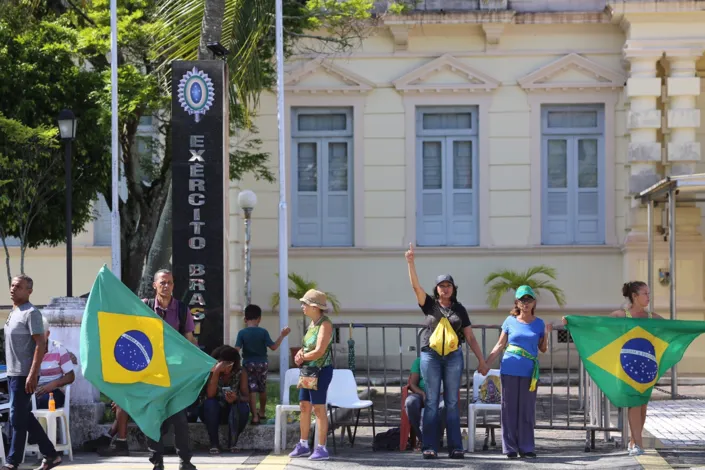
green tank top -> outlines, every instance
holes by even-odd
[[[626,318],[633,318],[629,310],[625,308],[624,310]],[[648,318],[651,319],[652,317],[652,312],[648,311],[647,310]]]
[[[309,327],[303,339],[303,344],[302,349],[304,353],[308,353],[316,349],[318,339],[318,335],[321,325],[325,322],[332,323],[327,316],[322,316],[317,323],[314,324]],[[313,361],[307,361],[303,364],[309,366],[324,367],[332,364],[332,356],[331,352],[332,338],[332,334],[325,351],[324,355]]]

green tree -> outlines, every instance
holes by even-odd
[[[521,285],[528,285],[539,295],[541,294],[537,291],[544,290],[552,294],[559,306],[565,306],[565,296],[562,290],[549,280],[543,279],[537,279],[533,276],[542,275],[556,281],[557,272],[554,268],[544,265],[538,265],[530,268],[522,272],[511,270],[502,270],[491,273],[485,277],[484,284],[488,286],[487,297],[487,304],[494,309],[498,308],[500,300],[505,293],[516,291]]]
[[[289,273],[288,278],[293,285],[288,290],[288,298],[293,299],[297,301],[303,297],[308,290],[313,289],[319,290],[317,281],[312,281],[296,273]],[[337,298],[333,293],[325,292],[330,303],[333,308],[334,313],[338,314],[340,311],[340,304]],[[270,304],[272,311],[276,310],[279,306],[280,302],[280,297],[278,292],[276,292],[271,295]]]
[[[72,195],[73,232],[77,235],[92,218],[91,204],[109,174],[109,161],[104,158],[109,135],[96,121],[103,111],[89,95],[102,84],[99,74],[85,69],[76,63],[74,53],[79,39],[70,24],[50,9],[41,14],[25,3],[6,2],[0,9],[0,180],[11,180],[0,188],[0,237],[3,241],[9,278],[9,254],[5,241],[8,236],[20,239],[20,270],[24,271],[24,256],[27,248],[35,248],[41,245],[55,245],[65,241],[65,176],[63,168],[63,153],[57,136],[56,117],[62,108],[72,109],[79,120],[79,131],[73,144],[72,165],[73,188]]]

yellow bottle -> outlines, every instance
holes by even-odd
[[[48,405],[48,410],[51,411],[55,411],[56,409],[56,405],[53,393],[50,393]]]

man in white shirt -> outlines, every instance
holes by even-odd
[[[54,400],[57,408],[63,407],[65,398],[63,387],[74,382],[75,378],[74,365],[72,355],[61,343],[49,339],[50,333],[50,326],[46,316],[42,318],[45,333],[47,348],[41,364],[40,377],[39,375],[38,387],[35,393],[38,409],[47,409],[50,397],[49,393],[53,393]]]

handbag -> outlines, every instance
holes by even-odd
[[[303,365],[300,369],[300,373],[297,388],[301,388],[311,390],[318,390],[318,380],[321,368],[322,367],[314,366]],[[330,349],[328,353],[330,355]]]
[[[429,346],[437,353],[441,356],[445,356],[456,351],[459,347],[459,340],[457,334],[450,323],[447,317],[444,314],[429,339]]]

